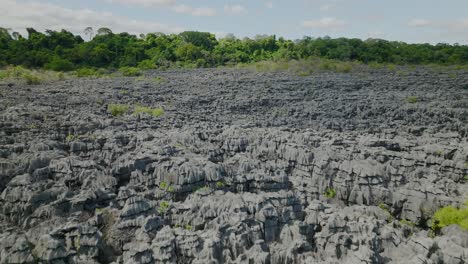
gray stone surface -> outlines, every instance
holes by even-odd
[[[230,69],[183,70],[145,73],[144,78],[75,79],[29,87],[0,87],[0,263],[351,263],[468,263],[468,232],[456,226],[448,226],[435,236],[430,233],[431,217],[439,207],[449,205],[460,206],[468,196],[468,90],[461,88],[468,80],[468,75],[460,72],[455,80],[449,72],[418,68],[406,74],[374,70],[351,74],[317,73],[306,78],[282,73],[260,73]],[[163,107],[166,114],[156,117],[143,113],[114,117],[106,111],[109,103]],[[407,103],[407,96],[418,96],[418,103]],[[326,196],[327,190],[333,190],[336,195]],[[166,80],[156,82],[157,75]]]

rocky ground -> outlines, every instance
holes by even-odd
[[[403,72],[368,70],[357,73],[318,73],[305,77],[282,73],[261,73],[232,69],[207,69],[157,72],[147,72],[144,77],[129,78],[74,79],[33,86],[0,84],[0,263],[332,263],[468,263],[468,232],[457,226],[448,226],[435,235],[429,229],[434,211],[445,205],[461,205],[468,195],[468,74],[420,69]],[[164,107],[165,114],[158,117],[144,113],[131,114],[137,104],[152,107]],[[113,116],[107,111],[110,103],[128,104],[131,110],[123,116]]]

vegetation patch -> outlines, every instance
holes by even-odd
[[[141,74],[141,73],[140,69],[133,67],[123,67],[119,69],[123,76],[132,77],[140,76]]]
[[[325,196],[326,197],[330,199],[334,198],[336,195],[337,194],[335,189],[331,187],[327,187],[327,189],[326,189],[324,194]]]
[[[48,71],[44,70],[32,70],[24,68],[21,66],[14,67],[8,67],[0,70],[0,80],[15,82],[23,82],[29,85],[37,85],[49,81],[56,81],[65,79],[65,74],[61,72]]]
[[[169,208],[170,205],[169,202],[165,201],[162,201],[160,204],[159,209],[158,207],[158,212],[161,214],[165,214]]]
[[[165,113],[163,108],[159,107],[160,108],[153,108],[142,106],[136,106],[134,110],[133,114],[138,115],[136,114],[144,113],[148,114],[154,117],[159,117],[163,115]]]
[[[108,112],[110,112],[114,117],[116,116],[120,116],[126,114],[129,110],[129,106],[124,104],[109,104],[108,107]]]
[[[41,83],[42,83],[42,79],[40,77],[30,74],[25,74],[22,76],[25,81],[26,81],[26,84],[31,85],[37,85]]]
[[[77,77],[98,77],[102,76],[102,72],[92,68],[83,68],[76,70],[76,72],[75,73]]]
[[[468,199],[463,208],[458,208],[450,206],[443,207],[436,211],[433,217],[432,226],[431,225],[432,230],[436,232],[441,229],[447,226],[455,224],[459,226],[463,229],[468,230]]]
[[[414,104],[418,102],[419,100],[420,99],[416,96],[410,96],[406,98],[406,101],[411,104]]]
[[[220,189],[220,188],[224,188],[225,184],[223,181],[220,181],[216,182],[216,187]]]

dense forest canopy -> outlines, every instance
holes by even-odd
[[[373,39],[366,40],[341,38],[333,39],[328,37],[320,38],[305,37],[294,41],[274,36],[260,36],[253,38],[237,39],[232,34],[218,40],[212,33],[190,31],[174,34],[152,33],[138,36],[125,33],[114,34],[109,28],[101,28],[95,31],[90,27],[83,30],[88,41],[65,30],[59,31],[48,30],[43,33],[31,28],[27,28],[28,36],[24,37],[17,32],[11,32],[7,29],[0,28],[0,66],[11,65],[20,65],[32,68],[43,68],[60,71],[67,71],[79,68],[115,68],[131,66],[137,66],[144,69],[178,66],[209,67],[255,62],[265,60],[278,60],[307,59],[313,57],[350,61],[403,64],[468,64],[468,45],[431,44],[409,44],[402,42]]]

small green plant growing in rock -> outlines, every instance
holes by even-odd
[[[77,250],[79,250],[81,246],[81,243],[80,236],[76,236],[74,239],[74,245]]]
[[[194,190],[196,191],[194,192],[199,192],[206,191],[210,188],[207,186],[200,186]]]
[[[187,225],[184,226],[184,229],[190,231],[192,230],[192,226],[187,224]]]
[[[74,141],[76,138],[76,136],[70,133],[69,133],[66,138],[66,141],[69,142]]]
[[[159,187],[162,189],[166,189],[168,185],[167,183],[163,181],[163,182],[160,183]]]
[[[167,191],[171,193],[175,191],[175,187],[171,186],[170,185],[167,189]]]
[[[389,217],[388,219],[390,222],[394,220],[392,219],[394,219],[392,213],[391,215],[390,208],[384,203],[379,203],[378,207],[387,213]]]
[[[115,118],[115,116],[119,116],[123,115],[127,113],[129,109],[129,107],[128,105],[120,104],[109,104],[108,106],[108,110]]]
[[[120,93],[122,95],[128,95],[129,94],[128,90],[121,90]]]
[[[157,84],[166,82],[166,79],[162,77],[159,76],[154,78],[154,82],[157,83]]]
[[[169,202],[165,201],[163,201],[160,203],[160,207],[158,208],[158,212],[161,214],[165,214],[167,211],[169,207]]]
[[[226,184],[222,181],[218,181],[217,183],[216,181],[216,187],[219,188],[223,188],[225,185]]]
[[[437,156],[444,156],[444,151],[442,150],[437,150],[433,153]]]
[[[334,198],[336,195],[337,194],[335,189],[331,187],[327,187],[327,189],[326,189],[324,194],[325,196],[326,197],[330,199]]]
[[[468,230],[468,199],[465,203],[465,208],[461,208],[459,209],[452,206],[443,207],[436,211],[434,215],[431,228],[435,232],[447,226],[454,224],[459,225],[463,229]]]
[[[405,219],[402,219],[399,221],[401,225],[405,225],[413,227],[414,227],[417,225],[413,222],[409,221]]]
[[[27,128],[31,130],[33,129],[37,129],[37,125],[35,124],[31,124],[27,125]]]
[[[418,102],[419,100],[420,99],[416,96],[410,96],[406,98],[406,101],[409,103],[413,104]]]
[[[309,76],[311,74],[309,72],[305,71],[299,71],[298,74],[298,76],[303,77]]]
[[[468,174],[464,175],[463,179],[466,181],[468,181]]]
[[[155,117],[159,117],[165,114],[164,109],[160,107],[158,108],[153,108],[142,106],[136,106],[133,114],[136,115],[140,113],[145,113]]]
[[[388,206],[387,205],[383,203],[379,203],[378,207],[383,210],[388,210]]]

